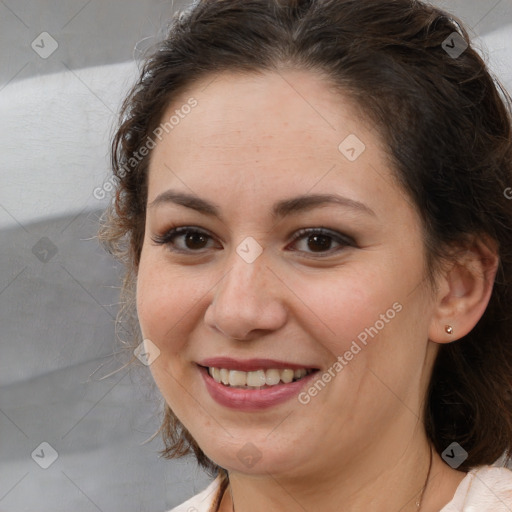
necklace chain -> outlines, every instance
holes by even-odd
[[[419,498],[416,502],[417,512],[421,512],[421,507],[423,500],[424,494],[427,487],[431,472],[432,467],[433,455],[433,451],[431,446],[430,453],[430,457],[429,466],[426,479],[424,484]],[[235,512],[235,509],[231,485],[228,483],[231,496],[232,506],[232,512]],[[228,476],[228,482],[229,480],[229,474]]]
[[[427,487],[431,472],[432,467],[433,455],[433,450],[431,446],[430,449],[430,455],[429,466],[426,479],[419,499],[416,503],[417,507],[417,511],[419,512],[421,511],[421,507],[423,500],[424,494]]]

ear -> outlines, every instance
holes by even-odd
[[[429,339],[437,343],[448,343],[461,338],[470,332],[483,315],[490,299],[499,262],[498,252],[496,244],[488,238],[473,236],[464,247],[453,252],[450,262],[440,273],[437,279],[437,288],[434,312],[429,329]]]

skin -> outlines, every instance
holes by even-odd
[[[247,75],[223,73],[195,83],[169,106],[161,119],[166,119],[192,96],[199,104],[157,144],[151,155],[145,235],[138,272],[137,307],[142,333],[161,351],[149,368],[164,398],[210,459],[230,471],[230,492],[224,494],[220,511],[232,511],[232,494],[237,512],[326,510],[367,511],[412,512],[427,475],[430,450],[423,427],[422,402],[438,346],[465,335],[476,323],[487,306],[498,259],[478,240],[439,276],[435,293],[426,281],[421,222],[410,200],[393,180],[393,171],[380,136],[348,99],[328,87],[325,80],[309,71],[290,70]],[[195,363],[207,357],[226,356],[243,359],[263,356],[327,370],[364,329],[374,325],[396,302],[403,307],[307,406],[294,399],[258,412],[241,412],[218,405],[209,395]],[[453,470],[435,453],[421,512],[439,511],[452,497],[465,473]],[[325,205],[277,219],[270,214],[275,202],[302,194],[334,193],[365,204],[374,214],[345,206]],[[150,206],[157,196],[168,189],[194,194],[219,206],[220,219],[171,202]],[[354,238],[355,246],[344,245],[329,237],[323,249],[307,235],[293,243],[293,236],[299,229],[322,227]],[[190,226],[206,232],[210,236],[188,245],[183,234],[166,247],[151,240],[175,226]],[[350,134],[355,134],[367,147],[355,161],[349,161],[337,147]],[[250,235],[264,250],[254,262],[248,264],[235,250]],[[248,441],[255,446],[262,458],[249,468],[237,455]],[[452,336],[444,332],[447,323],[455,328]]]

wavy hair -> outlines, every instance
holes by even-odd
[[[460,340],[440,346],[425,399],[424,428],[439,454],[455,440],[469,453],[460,470],[494,462],[504,453],[510,453],[512,439],[512,188],[511,100],[472,45],[464,25],[451,14],[417,0],[201,0],[172,18],[165,36],[145,59],[138,80],[123,103],[118,127],[112,142],[111,160],[116,194],[104,215],[98,236],[108,251],[124,263],[126,269],[119,320],[132,325],[133,346],[141,342],[135,312],[135,283],[144,235],[150,150],[144,157],[139,152],[160,122],[165,109],[177,96],[201,78],[224,71],[250,73],[281,70],[288,67],[320,73],[343,94],[352,99],[380,134],[391,160],[397,180],[421,215],[429,277],[432,284],[439,262],[447,257],[450,246],[464,243],[468,236],[484,236],[497,243],[500,264],[488,307],[474,329]],[[166,404],[161,431],[165,445],[162,455],[170,459],[193,453],[201,466],[212,474],[224,471],[209,459]]]

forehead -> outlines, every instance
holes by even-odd
[[[331,149],[337,156],[338,146],[344,136],[358,131],[360,138],[366,138],[367,127],[363,116],[357,106],[335,90],[325,77],[311,72],[295,70],[245,74],[227,72],[206,76],[177,97],[167,109],[162,118],[164,123],[183,109],[190,113],[180,116],[179,124],[172,127],[172,139],[184,149],[192,149],[194,142],[214,150],[221,141],[223,151],[243,149],[248,153],[253,149],[270,149],[274,146],[289,147],[294,145],[298,148],[311,151],[313,148],[303,144],[308,141],[321,142],[321,150]],[[192,110],[185,107],[192,97],[198,103]],[[193,123],[193,133],[188,129]]]
[[[169,105],[162,117],[162,124],[174,117],[171,129],[165,132],[154,149],[151,157],[148,201],[152,200],[166,186],[178,186],[199,194],[208,190],[210,195],[223,196],[227,184],[245,198],[286,192],[302,194],[315,187],[315,192],[324,192],[339,189],[347,195],[358,195],[360,200],[369,199],[377,194],[393,192],[390,168],[382,140],[361,113],[360,109],[328,83],[321,75],[305,71],[289,70],[256,74],[224,73],[207,77],[195,83]]]

